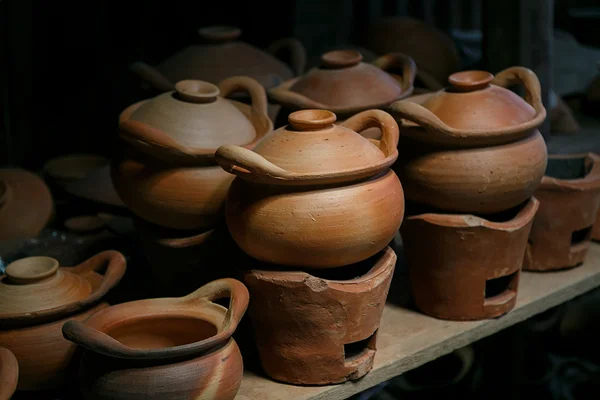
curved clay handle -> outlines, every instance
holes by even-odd
[[[300,76],[304,72],[306,64],[306,49],[298,39],[294,38],[283,38],[272,43],[266,50],[270,53],[276,56],[279,51],[286,49],[290,51],[291,55],[291,65],[293,69],[296,76]]]
[[[252,174],[252,179],[264,182],[271,182],[285,179],[291,176],[292,174],[270,162],[260,155],[253,151],[236,145],[222,145],[217,150],[215,154],[215,159],[220,166],[226,171],[241,177],[247,177]]]
[[[397,101],[391,104],[389,108],[391,112],[403,118],[415,123],[424,128],[435,131],[446,131],[446,124],[442,121],[432,112],[428,109],[416,103],[405,100]]]
[[[98,353],[113,357],[122,358],[137,358],[139,350],[130,348],[108,335],[86,325],[82,322],[75,320],[69,320],[63,325],[62,329],[63,337],[68,340],[76,344]]]
[[[219,88],[222,97],[227,97],[236,92],[244,92],[250,94],[252,107],[259,114],[267,115],[267,99],[265,89],[255,80],[251,78],[242,76],[237,76],[235,77],[231,77],[224,80],[219,84]]]
[[[268,90],[268,94],[272,101],[292,110],[311,109],[328,109],[328,107],[305,96],[290,90],[280,85],[279,86]]]
[[[368,128],[377,127],[382,131],[382,136],[379,142],[379,147],[384,154],[388,157],[397,153],[397,147],[399,139],[399,128],[397,123],[393,117],[385,111],[373,109],[361,112],[353,116],[341,125],[358,133],[360,133]]]
[[[534,108],[537,113],[546,112],[541,99],[541,88],[539,80],[533,71],[524,67],[510,67],[495,75],[495,76],[491,83],[498,86],[507,87],[518,84],[522,84],[525,89],[525,100]]]
[[[394,52],[382,56],[373,61],[372,64],[386,71],[391,68],[402,68],[402,76],[401,85],[402,89],[406,91],[411,89],[413,86],[415,78],[417,74],[417,68],[413,59],[409,56],[398,52]]]
[[[126,271],[126,262],[125,258],[120,252],[113,250],[108,250],[97,254],[85,261],[81,264],[73,268],[72,272],[79,275],[84,275],[92,272],[96,272],[100,269],[106,266],[106,270],[104,274],[104,278],[98,290],[91,296],[81,302],[85,304],[91,304],[96,302],[119,283]]]
[[[144,62],[138,61],[130,65],[129,69],[136,74],[145,81],[150,83],[156,89],[162,92],[166,92],[174,90],[174,84],[167,79],[160,71]]]

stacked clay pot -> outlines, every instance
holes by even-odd
[[[252,151],[239,146],[230,145],[220,146],[215,155],[217,162],[227,171],[237,175],[230,188],[226,204],[226,221],[231,235],[240,248],[254,259],[256,266],[245,273],[245,282],[250,291],[252,300],[249,312],[255,331],[262,367],[271,378],[288,383],[315,385],[337,383],[359,378],[371,370],[375,352],[376,334],[395,265],[396,255],[388,246],[401,224],[404,212],[404,197],[401,183],[390,167],[397,157],[398,125],[390,115],[380,110],[363,111],[337,126],[335,113],[324,110],[302,110],[289,114],[289,124],[267,135]],[[359,134],[372,127],[382,130],[382,140],[369,140]]]
[[[141,220],[153,225],[151,234],[140,234],[144,247],[157,247],[156,253],[165,256],[149,259],[156,279],[160,282],[160,275],[165,273],[185,279],[184,274],[179,274],[177,268],[189,261],[188,247],[195,247],[205,241],[222,219],[222,210],[229,186],[234,176],[222,170],[214,161],[214,153],[221,144],[233,144],[251,148],[266,134],[272,130],[272,123],[267,115],[266,95],[263,87],[256,81],[247,77],[232,77],[222,82],[218,87],[208,82],[189,80],[178,82],[175,86],[175,91],[164,93],[154,98],[134,104],[121,113],[119,128],[123,144],[121,153],[113,162],[111,168],[112,179],[117,193],[130,210]],[[252,99],[252,106],[223,98],[238,92],[248,93]],[[143,223],[136,223],[138,231],[146,230]],[[193,259],[198,262],[203,257],[198,252]],[[174,266],[165,272],[165,265]]]
[[[517,287],[528,238],[539,203],[532,195],[543,177],[547,162],[547,152],[544,140],[537,128],[544,120],[546,113],[540,99],[540,84],[534,73],[526,68],[512,67],[494,75],[483,71],[468,71],[452,74],[449,79],[452,86],[433,94],[426,94],[392,104],[391,111],[402,123],[403,136],[399,145],[400,153],[395,168],[405,188],[408,215],[401,229],[414,299],[417,307],[427,314],[443,319],[468,320],[495,317],[510,311],[516,303]],[[525,100],[504,87],[518,83],[525,87]]]
[[[79,370],[80,387],[84,399],[105,400],[152,400],[175,399],[187,400],[198,399],[233,400],[238,392],[243,374],[243,363],[240,351],[232,336],[247,307],[249,296],[246,287],[240,282],[233,279],[221,279],[210,283],[182,298],[163,298],[133,301],[106,308],[85,321],[68,321],[61,330],[65,338],[83,348]],[[212,301],[230,297],[230,307],[226,308]]]

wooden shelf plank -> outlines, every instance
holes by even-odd
[[[600,285],[600,244],[592,244],[585,264],[574,269],[549,273],[522,273],[517,305],[513,311],[506,315],[497,319],[472,322],[455,322],[438,320],[419,313],[409,308],[387,302],[378,336],[378,349],[373,370],[359,381],[337,385],[318,387],[304,387],[282,384],[246,371],[236,400],[330,400],[343,399],[428,362],[452,351],[483,338],[580,295]],[[390,297],[394,295],[392,291],[397,290],[393,282]]]

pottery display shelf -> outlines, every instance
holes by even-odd
[[[522,272],[517,305],[511,312],[499,318],[472,322],[458,322],[438,320],[420,313],[413,309],[391,303],[389,298],[383,314],[377,342],[377,353],[372,371],[359,381],[338,385],[315,387],[302,387],[278,383],[257,375],[249,371],[245,371],[241,387],[235,400],[329,400],[344,399],[478,340],[502,330],[571,299],[592,289],[600,286],[600,244],[592,243],[585,264],[573,269],[547,273]],[[395,279],[390,290],[390,299],[403,288],[396,287],[401,280]]]

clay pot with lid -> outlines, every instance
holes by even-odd
[[[230,184],[234,177],[219,168],[214,159],[214,152],[221,144],[233,144],[251,148],[266,134],[272,130],[272,123],[266,114],[266,96],[264,90],[256,81],[246,77],[233,77],[222,82],[218,87],[207,82],[197,81],[181,81],[176,86],[176,90],[132,105],[121,114],[119,127],[121,137],[127,144],[124,153],[112,163],[112,179],[118,194],[126,205],[138,216],[150,222],[167,228],[180,229],[211,229],[218,219]],[[253,100],[252,107],[223,97],[239,91],[249,92]]]
[[[211,282],[185,297],[177,298],[160,298],[123,303],[103,310],[84,322],[71,321],[63,325],[64,337],[84,348],[79,371],[80,385],[84,399],[145,399],[190,399],[208,398],[218,400],[233,400],[239,388],[243,373],[243,363],[240,351],[232,335],[246,310],[249,298],[248,291],[242,283],[233,279],[224,279]],[[229,307],[225,308],[212,300],[230,297]]]
[[[13,353],[8,349],[0,347],[0,400],[9,400],[16,390],[17,384],[18,383],[19,369],[18,362]]]
[[[396,254],[387,246],[383,251],[360,263],[339,268],[308,272],[277,269],[254,269],[246,273],[244,279],[252,297],[249,313],[256,337],[261,363],[266,373],[275,380],[300,385],[320,385],[344,382],[361,378],[371,370],[376,352],[377,333],[396,264]]]
[[[547,271],[574,267],[584,262],[590,246],[592,231],[600,205],[600,157],[592,153],[586,154],[562,155],[550,155],[546,172],[535,193],[540,202],[540,208],[532,227],[523,268],[532,271]]]
[[[544,120],[546,113],[541,101],[539,80],[531,70],[520,67],[511,67],[494,76],[485,71],[467,71],[454,74],[449,78],[452,86],[436,93],[419,95],[415,99],[396,102],[390,106],[390,112],[401,122],[403,134],[399,147],[400,155],[394,168],[405,186],[407,199],[445,211],[465,213],[488,214],[502,211],[522,203],[532,196],[544,173],[547,161],[546,143],[537,128]],[[504,87],[519,83],[524,85],[526,93],[525,100]]]
[[[29,257],[18,260],[8,265],[4,276],[0,277],[0,346],[9,349],[17,358],[19,365],[19,390],[45,390],[62,386],[72,377],[73,369],[72,360],[76,346],[64,339],[61,333],[62,325],[69,320],[84,320],[97,311],[107,307],[106,303],[99,303],[104,295],[118,283],[124,274],[127,264],[121,253],[114,251],[103,251],[76,267],[60,267],[57,260],[47,257]],[[97,271],[107,267],[103,275]]]
[[[354,116],[341,125],[335,125],[336,114],[325,110],[304,110],[289,114],[290,125],[279,129],[266,136],[252,151],[238,146],[226,145],[219,148],[215,155],[217,161],[225,170],[237,175],[229,191],[225,213],[228,227],[233,238],[243,251],[256,259],[270,263],[311,268],[326,268],[343,266],[364,260],[382,250],[392,240],[402,221],[404,210],[404,197],[401,183],[390,167],[397,157],[398,127],[391,115],[379,110],[365,111]],[[381,141],[367,139],[359,134],[370,127],[379,127],[383,133]]]

